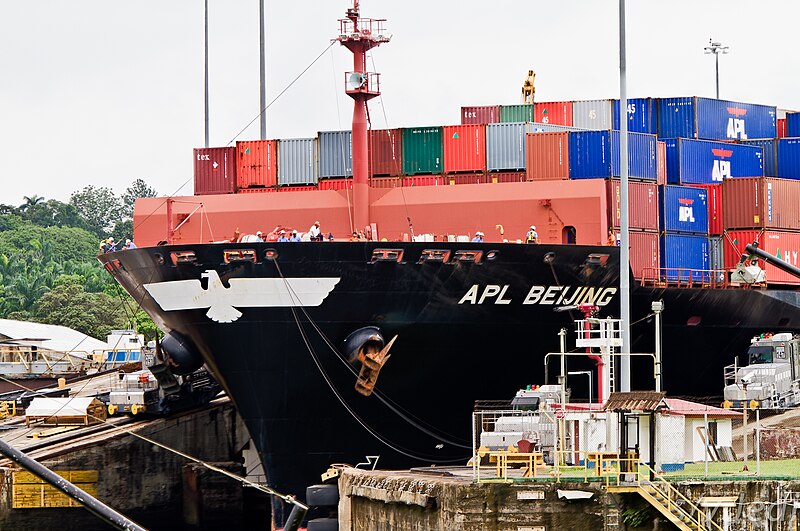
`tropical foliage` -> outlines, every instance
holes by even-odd
[[[151,338],[158,332],[153,323],[116,284],[96,259],[100,241],[110,236],[119,241],[132,237],[133,227],[132,218],[134,200],[139,197],[153,197],[157,193],[141,179],[137,180],[119,197],[109,188],[88,186],[72,194],[68,203],[36,195],[26,196],[20,206],[0,205],[0,318],[27,320],[66,326],[101,339],[112,329],[135,328]]]

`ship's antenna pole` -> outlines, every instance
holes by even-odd
[[[259,23],[260,45],[260,108],[260,140],[266,140],[266,93],[265,80],[266,76],[265,61],[265,23],[264,0],[259,0]]]
[[[358,230],[363,230],[370,224],[369,207],[369,180],[368,135],[367,124],[368,116],[367,101],[380,95],[379,74],[366,71],[366,54],[369,50],[389,41],[389,36],[385,34],[383,26],[385,20],[360,18],[359,0],[353,0],[353,7],[346,12],[346,18],[340,20],[340,32],[337,40],[353,53],[354,63],[353,72],[346,72],[346,93],[354,99],[354,107],[352,125],[352,140],[354,227]]]
[[[620,150],[620,185],[621,219],[620,258],[619,271],[620,277],[622,344],[620,362],[620,391],[628,393],[631,389],[631,374],[630,357],[625,355],[631,353],[630,336],[630,280],[628,186],[628,136],[626,66],[625,0],[619,0],[619,41],[620,67],[620,104],[619,108],[620,134],[619,146]]]

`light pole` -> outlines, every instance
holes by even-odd
[[[661,359],[662,361],[661,344],[662,319],[661,314],[664,309],[664,304],[663,300],[651,302],[651,307],[655,315],[655,390],[660,392],[662,388]]]
[[[592,382],[593,378],[593,374],[592,371],[587,370],[585,371],[573,371],[567,372],[568,376],[579,375],[587,375],[589,383],[589,404],[593,404],[593,386]]]
[[[712,39],[709,39],[709,45],[704,48],[704,54],[715,54],[716,78],[716,98],[719,99],[719,54],[727,54],[729,50],[729,46],[724,46],[719,42],[713,42]]]

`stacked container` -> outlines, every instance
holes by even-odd
[[[776,172],[779,177],[791,179],[800,179],[800,138],[785,138],[778,140],[777,155],[777,167]]]
[[[531,181],[540,180],[555,180],[568,179],[570,175],[569,164],[569,132],[547,132],[545,133],[527,133],[526,138],[526,168],[527,180]]]
[[[777,229],[800,230],[800,181],[765,177],[763,178],[731,179],[723,181],[723,203],[724,221],[726,229]]]
[[[777,159],[778,143],[777,139],[756,139],[754,140],[750,140],[742,141],[741,144],[751,146],[759,147],[762,149],[763,165],[764,170],[762,175],[770,177],[774,177],[778,176],[777,167]]]
[[[727,269],[734,269],[739,262],[742,255],[746,253],[746,246],[758,240],[760,249],[796,266],[800,265],[800,233],[778,230],[769,229],[765,230],[728,230],[723,244],[725,265]],[[800,279],[770,264],[759,260],[759,265],[764,269],[767,283],[774,284],[800,285]]]
[[[756,177],[764,175],[762,148],[756,146],[679,138],[665,140],[667,159],[667,182],[674,184],[706,184],[721,183],[724,178],[737,177]]]
[[[651,134],[656,134],[657,130],[656,111],[655,99],[650,98],[636,98],[627,100],[628,131]],[[613,123],[612,129],[619,130],[621,126],[619,119],[619,110],[620,100],[613,100],[613,109],[612,113]]]
[[[515,105],[500,105],[500,121],[505,123],[512,122],[534,122],[534,106],[531,104],[519,104]]]
[[[498,123],[486,125],[486,167],[488,171],[516,171],[525,169],[526,160],[525,129],[526,123]]]
[[[443,168],[442,127],[421,127],[419,128],[404,128],[402,135],[403,171],[404,175],[431,174],[442,174]]]
[[[535,122],[546,124],[554,124],[559,125],[572,126],[572,102],[538,102],[534,104],[534,110]]]
[[[614,121],[612,116],[613,108],[613,100],[582,100],[572,102],[572,126],[589,130],[609,130],[613,129]]]
[[[686,138],[730,140],[745,140],[749,138],[775,138],[777,134],[776,123],[777,107],[696,97],[681,97],[679,98],[662,98],[658,100],[658,136],[664,138]]]
[[[571,179],[602,178],[616,177],[620,175],[620,161],[619,148],[620,134],[616,131],[583,131],[569,133],[569,175]],[[651,180],[655,181],[657,177],[656,146],[656,136],[637,133],[630,133],[628,137],[628,151],[629,175],[631,179]]]
[[[787,137],[787,129],[786,118],[779,118],[777,121],[777,134],[778,138],[782,138]]]
[[[498,123],[500,120],[501,107],[497,105],[492,106],[470,106],[461,108],[461,125]]]
[[[222,148],[204,148],[194,149],[194,195],[202,195],[235,193],[237,189],[237,180],[236,147],[224,147]]]
[[[666,279],[676,281],[700,281],[709,279],[709,251],[707,194],[704,189],[686,186],[667,185],[660,187],[659,195],[660,213],[660,223],[663,234],[661,240],[661,263]]]
[[[723,186],[721,182],[720,184],[694,184],[689,186],[696,188],[700,188],[704,189],[707,195],[707,203],[708,231],[710,235],[718,235],[722,234],[724,229],[723,216],[722,190]]]
[[[318,146],[316,138],[304,138],[300,139],[279,139],[278,180],[278,185],[283,186],[306,185],[317,183],[319,174],[318,155]]]
[[[239,189],[250,188],[268,188],[277,186],[278,162],[278,140],[258,140],[256,141],[240,141],[236,143],[237,163],[237,181]]]
[[[392,129],[388,130],[371,130],[370,135],[371,176],[398,176],[402,174],[403,165],[402,152],[402,129]]]
[[[636,231],[632,230],[629,233],[630,251],[629,256],[631,269],[634,276],[640,279],[644,277],[651,278],[656,277],[660,266],[660,238],[657,232]]]
[[[486,170],[486,130],[484,125],[463,125],[459,126],[443,126],[443,141],[444,169],[446,173],[482,172]]]
[[[666,143],[662,141],[656,141],[657,149],[656,157],[657,161],[657,184],[662,185],[667,184],[667,180],[666,147]]]
[[[785,123],[785,137],[800,137],[800,112],[792,112],[786,114]]]
[[[319,145],[319,177],[322,179],[333,178],[343,178],[353,175],[352,160],[352,136],[351,131],[331,131],[318,133]]]
[[[628,200],[629,226],[631,230],[652,232],[657,233],[659,229],[659,211],[658,186],[653,182],[642,182],[630,181],[628,188]],[[616,179],[607,180],[607,202],[609,213],[608,226],[616,230],[621,228],[621,198],[620,181]]]

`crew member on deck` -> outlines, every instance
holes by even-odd
[[[539,244],[539,237],[535,226],[531,225],[530,229],[526,235],[526,243],[531,244]]]
[[[296,229],[294,230],[293,230],[290,238],[289,239],[290,242],[299,242],[302,240],[301,239],[298,234]]]
[[[473,242],[477,242],[479,243],[484,241],[483,238],[484,234],[480,231],[476,231],[475,235],[471,241]]]
[[[286,232],[285,230],[281,230],[279,234],[278,242],[289,242],[289,240],[286,236]]]
[[[315,221],[313,225],[309,228],[310,241],[322,241],[320,227],[320,221]]]
[[[613,230],[609,230],[608,236],[606,244],[608,246],[616,246],[617,244],[617,239],[615,234]]]
[[[126,239],[125,242],[123,249],[127,250],[136,248],[136,246],[132,240],[128,239]]]

